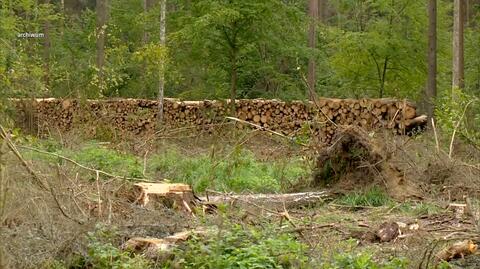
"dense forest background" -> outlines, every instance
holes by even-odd
[[[157,98],[160,80],[165,82],[165,96],[188,99],[229,98],[231,85],[235,84],[237,98],[257,98],[308,99],[307,72],[309,59],[316,61],[315,78],[315,90],[319,96],[338,97],[383,97],[388,96],[421,100],[427,84],[427,58],[428,22],[427,1],[397,0],[340,0],[318,1],[314,46],[307,41],[312,20],[309,14],[309,0],[254,0],[232,1],[207,0],[53,0],[3,0],[0,12],[0,90],[3,97],[83,97],[87,98],[120,97]],[[464,34],[465,56],[465,92],[478,96],[480,91],[480,1],[465,1],[465,27]],[[450,93],[452,88],[452,49],[453,1],[437,0],[437,20],[438,96]],[[166,43],[161,42],[161,3],[166,1]],[[26,38],[22,33],[43,33],[41,38]]]

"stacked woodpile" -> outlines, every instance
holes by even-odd
[[[384,128],[391,129],[394,133],[402,134],[413,127],[426,122],[426,116],[417,116],[416,107],[408,101],[391,99],[334,99],[322,98],[314,102],[303,102],[299,101],[285,102],[277,100],[247,99],[236,101],[236,117],[240,119],[284,134],[293,136],[304,130],[315,133],[323,143],[329,143],[338,125],[356,125],[369,130]],[[94,135],[98,128],[110,128],[119,134],[141,135],[154,133],[156,129],[158,106],[157,101],[140,99],[88,100],[36,99],[38,100],[18,100],[19,121],[30,122],[33,114],[38,129],[40,133],[59,131],[63,132],[79,128]],[[229,115],[229,107],[228,100],[183,101],[175,99],[166,99],[164,106],[164,126],[171,128],[194,126],[200,129],[208,130],[214,126],[226,122],[225,117]],[[30,107],[33,112],[27,113],[25,107]],[[245,128],[243,124],[237,123],[238,128]],[[33,102],[29,106],[24,103]]]

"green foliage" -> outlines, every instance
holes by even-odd
[[[93,143],[83,147],[79,150],[69,152],[65,152],[67,156],[71,156],[72,158],[80,163],[90,167],[128,177],[141,178],[142,176],[142,165],[138,158],[130,154],[124,153]]]
[[[350,193],[343,196],[336,201],[340,204],[345,205],[353,207],[361,207],[365,206],[370,207],[377,207],[386,205],[392,202],[391,198],[380,188],[375,186],[364,191]]]
[[[297,159],[283,162],[279,161],[275,162],[259,162],[252,153],[246,150],[240,148],[236,148],[227,156],[223,156],[213,157],[207,154],[203,154],[192,156],[185,155],[171,149],[152,157],[149,161],[149,167],[148,171],[152,173],[160,173],[162,177],[179,182],[184,182],[192,185],[195,191],[202,192],[208,188],[223,191],[230,191],[239,192],[243,191],[266,192],[275,192],[280,191],[282,187],[282,183],[293,183],[302,178],[306,178],[309,172],[302,161]]]
[[[192,91],[207,89],[207,98],[219,88],[223,90],[223,97],[228,96],[229,83],[232,70],[236,68],[238,75],[239,97],[278,96],[279,92],[301,97],[303,89],[300,74],[297,70],[298,62],[305,59],[304,48],[306,44],[302,32],[305,21],[301,11],[294,3],[270,0],[266,1],[255,1],[251,0],[241,1],[204,0],[194,2],[189,10],[180,11],[189,15],[182,18],[178,31],[172,32],[172,57],[178,60],[174,68],[178,69],[188,61],[189,67],[195,74],[187,73],[190,77],[180,75],[175,79],[182,84]]]
[[[165,268],[170,268],[171,264],[175,264],[183,268],[210,268],[214,269],[219,268],[280,268],[308,268],[308,259],[306,256],[306,246],[300,243],[287,234],[275,234],[273,230],[268,228],[260,230],[249,227],[243,227],[239,225],[234,225],[231,229],[225,230],[220,230],[217,235],[210,238],[204,239],[195,238],[175,251],[175,258],[170,264],[166,264]]]
[[[406,203],[402,203],[398,208],[398,211],[405,213],[408,213],[417,216],[427,215],[431,215],[439,213],[443,211],[444,210],[440,207],[436,205],[426,202],[417,203],[413,202],[404,202]]]
[[[448,91],[439,99],[436,111],[436,113],[438,124],[447,134],[450,137],[453,133],[455,131],[459,137],[466,139],[468,141],[480,146],[480,112],[480,99],[474,95],[467,92],[467,91],[456,88]]]
[[[367,248],[358,249],[358,241],[351,239],[349,240],[341,241],[332,247],[323,249],[323,254],[317,264],[319,265],[314,268],[329,269],[400,269],[404,269],[408,268],[408,262],[406,259],[399,257],[386,257],[382,255],[375,254]]]
[[[336,26],[323,29],[324,42],[326,49],[331,55],[328,60],[333,76],[325,77],[325,82],[328,86],[328,91],[340,96],[358,97],[369,96],[380,97],[384,96],[415,97],[419,92],[414,90],[424,86],[425,74],[425,61],[426,41],[425,37],[426,17],[424,2],[412,2],[405,0],[396,1],[383,0],[379,1],[331,1],[339,16],[332,17],[332,24]]]
[[[328,0],[329,12],[325,22],[318,25],[317,48],[308,49],[306,39],[309,20],[305,1],[204,0],[194,1],[175,0],[169,2],[167,13],[167,48],[159,46],[159,4],[150,2],[147,12],[143,11],[142,1],[120,0],[110,2],[106,44],[105,84],[99,82],[95,65],[96,37],[94,4],[90,1],[82,1],[64,10],[59,0],[43,5],[34,0],[8,1],[0,7],[0,97],[56,96],[61,97],[137,97],[154,98],[158,92],[158,72],[164,72],[166,80],[166,96],[196,99],[229,97],[232,70],[237,70],[238,97],[257,98],[305,99],[306,89],[303,80],[306,73],[308,58],[313,57],[317,63],[317,89],[322,96],[349,97],[393,96],[420,99],[424,89],[426,72],[427,16],[425,2],[404,0],[354,1]],[[465,91],[477,97],[480,86],[479,21],[480,6],[472,4],[465,34]],[[449,89],[451,82],[451,1],[438,1],[438,89]],[[45,38],[17,38],[18,34],[23,32],[42,33],[47,21],[49,25],[50,48],[44,46]]]
[[[320,268],[325,269],[404,269],[408,268],[406,260],[398,258],[394,258],[387,262],[381,262],[375,261],[373,255],[366,253],[360,253],[354,254],[346,253],[342,253],[336,255],[333,262],[328,262],[322,265]]]
[[[117,175],[132,178],[142,178],[143,166],[141,160],[132,154],[124,153],[107,147],[98,142],[93,141],[79,146],[74,149],[66,148],[57,141],[52,138],[46,139],[40,139],[30,136],[27,136],[17,139],[23,144],[49,152],[61,155],[72,159],[81,164],[91,168],[97,169]],[[61,163],[65,161],[54,156],[44,154],[32,151],[27,151],[24,155],[25,158],[34,159],[40,161],[56,162]]]
[[[90,268],[107,269],[111,268],[126,269],[136,269],[151,268],[152,262],[139,255],[134,255],[128,252],[121,250],[114,245],[117,236],[114,230],[107,229],[106,227],[97,227],[96,231],[88,233],[88,242],[86,255],[81,257],[77,262],[78,263],[69,267],[72,268]]]

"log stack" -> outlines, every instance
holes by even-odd
[[[312,132],[324,143],[329,144],[338,125],[356,125],[368,130],[372,130],[382,128],[389,129],[398,134],[403,134],[413,127],[426,123],[426,117],[417,115],[416,106],[410,102],[404,100],[386,99],[339,99],[321,98],[314,102],[305,102],[299,101],[285,102],[278,100],[248,99],[236,100],[236,117],[240,119],[284,134],[293,136],[304,130]],[[48,133],[54,130],[63,132],[80,128],[89,134],[95,135],[102,128],[110,128],[120,135],[131,135],[138,136],[155,133],[157,121],[158,102],[153,100],[137,99],[89,100],[84,101],[67,99],[37,99],[33,100],[16,100],[18,112],[18,122],[29,122],[32,113],[25,112],[25,107],[32,107],[39,133]],[[199,129],[207,130],[218,124],[226,122],[225,117],[229,115],[229,100],[184,101],[176,99],[166,99],[164,105],[164,125],[169,128],[176,128],[188,126],[194,126]],[[246,128],[241,124],[236,124],[240,128]]]

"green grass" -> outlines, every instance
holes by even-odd
[[[160,175],[175,182],[184,182],[192,185],[195,191],[202,192],[208,189],[213,189],[221,191],[229,191],[238,192],[247,191],[264,193],[281,191],[283,186],[292,184],[303,178],[308,177],[309,171],[300,159],[288,160],[283,160],[275,162],[262,162],[257,160],[251,151],[240,149],[235,149],[234,152],[227,157],[220,156],[213,158],[207,154],[203,154],[192,156],[187,156],[172,149],[154,156],[149,161],[149,172]]]
[[[349,206],[354,208],[357,207],[378,207],[387,205],[393,202],[391,198],[380,188],[375,186],[371,188],[364,191],[355,192],[347,194],[343,196],[336,200],[336,203],[343,205]]]
[[[426,202],[407,202],[403,203],[398,207],[396,211],[403,213],[410,214],[414,216],[431,215],[440,213],[445,210],[444,209],[434,204]]]
[[[72,159],[79,163],[88,167],[100,170],[123,177],[136,178],[143,178],[142,172],[143,168],[141,159],[132,154],[118,151],[110,148],[103,144],[95,141],[89,141],[72,149],[63,147],[59,142],[51,139],[39,139],[28,137],[21,143],[45,151],[63,156]],[[67,161],[57,157],[33,151],[24,151],[24,157],[31,160],[62,164]]]
[[[231,152],[225,156],[219,154],[213,157],[209,154],[186,155],[173,148],[154,154],[147,160],[146,177],[155,180],[168,179],[174,182],[181,182],[190,184],[196,192],[203,192],[207,189],[229,192],[253,192],[264,193],[281,192],[303,179],[308,179],[310,175],[310,170],[307,164],[298,157],[292,158],[284,158],[273,161],[258,161],[252,152],[240,147],[233,148]],[[21,143],[46,151],[64,156],[72,159],[83,165],[123,177],[134,178],[143,178],[143,158],[129,153],[118,151],[96,141],[90,141],[76,146],[72,149],[63,147],[59,142],[50,139],[46,140],[26,137]],[[61,158],[32,151],[25,151],[25,158],[50,163],[66,163]]]

